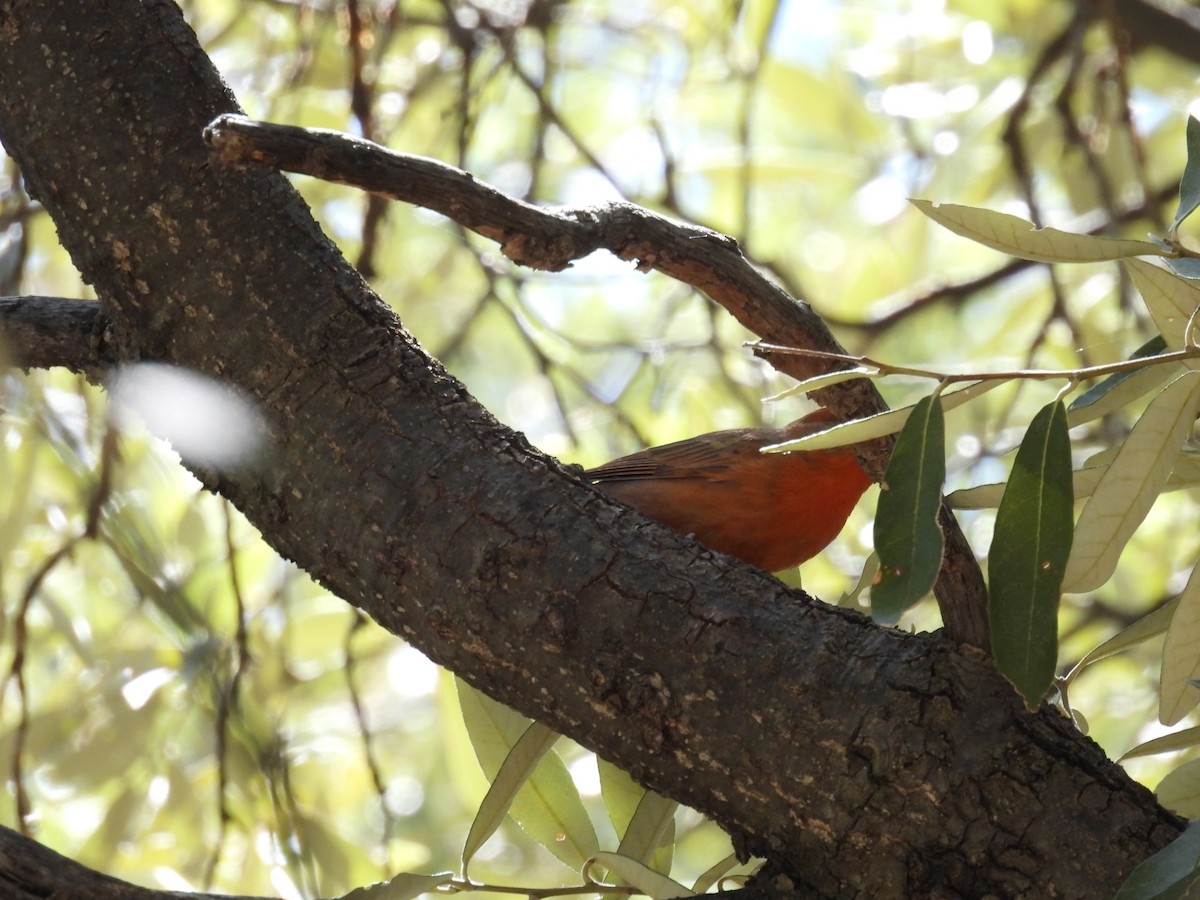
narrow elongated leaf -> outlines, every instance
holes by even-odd
[[[899,432],[906,424],[918,404],[908,406],[845,423],[841,423],[819,433],[764,448],[764,452],[789,452],[797,450],[815,450],[832,448],[882,437]],[[943,412],[948,412],[1007,382],[998,379],[975,382],[962,389],[941,394],[941,408]]]
[[[731,870],[738,865],[737,854],[730,854],[701,874],[693,885],[693,890],[698,894],[705,894],[723,877]]]
[[[1148,406],[1125,440],[1082,511],[1076,527],[1074,545],[1061,588],[1066,592],[1093,591],[1109,579],[1115,570],[1121,551],[1144,518],[1166,482],[1186,435],[1195,421],[1197,404],[1200,399],[1200,373],[1188,371],[1165,388]]]
[[[1168,897],[1183,897],[1182,891],[1198,877],[1197,862],[1200,857],[1200,823],[1192,822],[1181,835],[1157,853],[1142,862],[1132,871],[1115,896],[1114,900],[1164,900]]]
[[[1037,228],[1029,221],[1005,213],[959,205],[912,199],[911,203],[931,219],[955,233],[1010,255],[1034,261],[1054,263],[1100,261],[1147,255],[1162,256],[1165,252],[1158,246],[1147,241],[1118,239],[1066,232],[1052,228]]]
[[[885,621],[893,620],[930,590],[936,578],[943,552],[943,535],[936,521],[945,473],[944,425],[939,398],[927,397],[917,404],[897,439],[880,494],[874,528],[875,548],[880,560],[879,576],[871,591],[873,614]]]
[[[402,873],[386,882],[380,882],[357,888],[344,895],[340,900],[413,900],[423,894],[434,892],[436,888],[449,884],[453,879],[453,874],[447,872],[429,875],[413,873]]]
[[[1186,257],[1172,258],[1168,257],[1163,260],[1164,264],[1175,274],[1183,278],[1191,280],[1196,280],[1200,279],[1200,259],[1192,257]]]
[[[677,802],[651,791],[646,790],[620,842],[617,852],[644,863],[649,864],[657,849],[662,845],[668,834],[674,830],[674,815],[679,806]]]
[[[1150,740],[1131,748],[1118,759],[1119,763],[1132,759],[1190,748],[1200,744],[1200,726],[1196,726]]]
[[[1149,365],[1144,368],[1127,370],[1109,375],[1076,397],[1068,407],[1068,425],[1072,428],[1105,415],[1123,407],[1133,400],[1145,395],[1172,377],[1172,370],[1178,373],[1179,363],[1169,364]],[[1150,358],[1167,350],[1166,342],[1161,335],[1156,335],[1132,353],[1130,360]]]
[[[1156,786],[1155,793],[1160,803],[1179,814],[1189,818],[1200,818],[1200,760],[1194,759],[1177,767],[1168,773]]]
[[[1187,159],[1180,184],[1178,209],[1171,228],[1171,234],[1175,233],[1180,225],[1200,204],[1200,122],[1193,116],[1189,116],[1186,127],[1186,137]]]
[[[762,402],[773,402],[801,394],[807,394],[813,391],[858,378],[873,378],[880,377],[881,373],[879,369],[862,366],[812,376],[776,394],[767,398]]]
[[[1006,485],[1002,482],[981,485],[956,491],[946,496],[946,501],[953,509],[985,509],[998,507]],[[1074,496],[1076,501],[1088,498],[1095,490],[1119,448],[1115,447],[1108,451],[1100,452],[1085,461],[1083,468],[1073,471]],[[1200,454],[1185,448],[1175,460],[1170,474],[1161,492],[1166,493],[1200,486]],[[1068,427],[1072,426],[1068,411]]]
[[[1066,680],[1071,680],[1087,666],[1164,633],[1168,628],[1179,598],[1174,598],[1155,610],[1140,618],[1127,627],[1095,647],[1076,663]]]
[[[1057,613],[1062,577],[1071,548],[1073,513],[1071,458],[1065,407],[1057,400],[1036,414],[1018,451],[1014,467],[997,514],[989,558],[989,613],[994,657],[999,670],[1014,683],[1031,709],[1038,707],[1053,679],[1057,660]]]
[[[601,758],[597,758],[597,762],[601,791],[601,796],[616,835],[623,835],[645,792],[644,788],[637,784],[627,772]]]
[[[1171,350],[1182,349],[1186,344],[1186,331],[1190,319],[1200,305],[1200,288],[1161,267],[1143,260],[1124,260],[1123,264],[1129,273],[1161,335]],[[1200,367],[1200,360],[1190,359],[1184,364],[1191,368]]]
[[[577,871],[599,846],[594,828],[572,779],[560,757],[552,751],[543,756],[524,790],[518,791],[508,812],[528,834],[565,864]],[[460,705],[469,736],[481,766],[490,780],[495,780],[509,752],[529,727],[530,721],[472,688],[460,679],[456,679]]]
[[[621,854],[610,852],[597,852],[593,857],[596,863],[606,868],[620,877],[622,881],[636,888],[655,900],[666,900],[677,898],[694,896],[694,892],[681,884],[651,869],[642,863]]]
[[[1130,373],[1129,377],[1113,385],[1111,390],[1089,405],[1076,407],[1073,403],[1068,410],[1068,427],[1072,428],[1093,421],[1120,409],[1160,388],[1164,384],[1172,380],[1185,370],[1183,364],[1176,362],[1153,365]]]
[[[1167,490],[1175,490],[1197,486],[1200,482],[1200,454],[1186,447],[1174,464],[1167,486]]]
[[[1200,564],[1193,570],[1181,595],[1169,627],[1163,649],[1160,682],[1160,721],[1165,725],[1174,725],[1200,702],[1200,690],[1188,683],[1200,676]]]
[[[981,509],[998,508],[1003,497],[1007,482],[980,485],[956,491],[946,497],[947,502],[953,509]],[[1073,495],[1077,501],[1091,495],[1107,468],[1105,465],[1085,467],[1072,473]]]
[[[497,829],[507,814],[517,794],[531,778],[535,769],[560,736],[542,723],[533,722],[513,746],[496,775],[477,812],[468,834],[462,853],[464,871],[477,851]]]
[[[485,776],[489,782],[493,780],[512,747],[528,728],[530,719],[482,694],[460,678],[455,677],[454,682],[467,733]]]
[[[860,598],[864,590],[874,582],[880,566],[878,554],[873,551],[864,562],[862,572],[854,585],[847,591],[841,595],[835,605],[840,607],[858,609],[860,605]]]
[[[618,851],[647,863],[657,871],[669,872],[674,853],[674,810],[679,805],[643,789],[623,770],[601,759],[597,759],[601,788],[601,795],[615,831],[622,841]],[[663,831],[656,837],[657,843],[649,849],[649,855],[638,853],[645,840],[648,820],[653,814],[656,802],[661,802],[664,814]],[[647,796],[659,798],[642,809]],[[652,829],[657,830],[658,826],[653,824]]]

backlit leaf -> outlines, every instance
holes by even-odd
[[[615,832],[622,841],[618,851],[648,863],[658,871],[668,872],[672,863],[674,846],[674,810],[679,805],[647,790],[639,785],[623,770],[598,757],[597,762],[603,799]],[[663,807],[665,822],[654,846],[649,849],[649,855],[641,855],[635,850],[645,838],[647,818],[651,816],[655,802],[666,803]],[[643,808],[647,796],[659,798]]]
[[[601,796],[613,827],[615,833],[619,836],[623,835],[645,792],[644,788],[637,784],[627,772],[601,758],[596,758],[601,788]]]
[[[778,401],[793,396],[804,394],[837,384],[858,378],[866,377],[871,378],[879,377],[881,373],[878,369],[862,366],[849,369],[843,369],[812,376],[776,394],[765,399],[764,403]]]
[[[1057,660],[1057,613],[1062,577],[1071,546],[1073,519],[1071,458],[1065,407],[1057,400],[1037,413],[1021,444],[998,512],[989,557],[989,613],[994,657],[998,668],[1016,686],[1031,709],[1038,707],[1053,679]]]
[[[693,891],[637,861],[621,854],[610,852],[597,852],[593,857],[596,863],[606,868],[620,877],[622,881],[636,888],[655,900],[695,896]]]
[[[982,509],[997,508],[1002,500],[1007,482],[980,485],[955,491],[946,497],[946,501],[953,509]],[[1076,500],[1085,498],[1091,495],[1107,467],[1103,465],[1085,467],[1072,473],[1073,494]]]
[[[1142,617],[1092,649],[1076,663],[1068,677],[1068,681],[1072,679],[1087,666],[1164,633],[1168,628],[1179,598],[1174,598],[1162,606]]]
[[[1200,760],[1192,760],[1181,765],[1170,772],[1160,781],[1155,790],[1159,802],[1164,806],[1187,818],[1200,818]]]
[[[1174,464],[1167,486],[1167,490],[1175,490],[1200,485],[1200,454],[1186,447]]]
[[[693,885],[693,890],[698,894],[707,893],[721,878],[738,865],[737,854],[730,854],[701,874]]]
[[[874,528],[875,548],[880,560],[879,576],[871,591],[872,612],[883,621],[891,621],[928,592],[936,579],[943,552],[943,535],[936,521],[945,473],[944,425],[940,403],[936,397],[926,397],[917,404],[897,439],[880,494]]]
[[[1125,260],[1123,264],[1129,273],[1161,335],[1171,350],[1182,349],[1186,344],[1186,331],[1190,319],[1200,305],[1200,288],[1158,266],[1142,260]],[[1200,367],[1200,360],[1187,360],[1185,364],[1193,368]]]
[[[861,605],[860,598],[864,590],[873,583],[879,570],[879,558],[877,553],[872,552],[864,562],[862,571],[854,585],[840,596],[835,605],[840,607],[858,609]]]
[[[1121,551],[1144,518],[1166,482],[1186,435],[1195,421],[1197,403],[1200,398],[1200,375],[1190,370],[1167,386],[1149,405],[1124,441],[1081,513],[1076,527],[1074,544],[1062,587],[1065,592],[1081,592],[1094,590],[1107,581],[1115,570]]]
[[[1094,492],[1109,464],[1116,455],[1119,446],[1096,454],[1086,460],[1083,467],[1073,472],[1073,491],[1076,502],[1089,497]],[[1005,482],[980,485],[955,491],[946,497],[946,501],[953,509],[979,509],[996,508],[1002,498]],[[1162,489],[1162,493],[1172,492],[1200,485],[1200,454],[1184,448],[1173,464],[1171,472]],[[1068,427],[1072,426],[1068,411]]]
[[[1146,241],[1119,239],[1071,233],[1052,228],[1037,228],[1027,220],[1000,212],[952,204],[913,199],[911,203],[932,220],[955,233],[1015,257],[1049,263],[1100,261],[1147,255],[1162,256],[1164,251],[1154,244]]]
[[[1181,366],[1177,363],[1165,363],[1117,372],[1108,376],[1078,396],[1068,407],[1068,426],[1072,428],[1101,417],[1122,408],[1134,400],[1146,395],[1163,383],[1178,374]],[[1157,335],[1135,351],[1130,358],[1135,359],[1151,357],[1167,350],[1166,342],[1161,335]]]
[[[386,882],[379,882],[354,889],[342,897],[342,900],[412,900],[424,894],[433,892],[436,888],[450,883],[454,879],[451,872],[428,875],[413,873],[402,873]]]
[[[1195,726],[1147,741],[1132,748],[1120,757],[1118,762],[1168,752],[1174,752],[1193,747],[1200,744],[1200,726]]]
[[[622,838],[617,852],[621,854],[648,864],[656,851],[664,842],[674,827],[674,815],[679,806],[677,802],[651,791],[646,790]]]
[[[826,449],[869,440],[897,433],[903,428],[919,404],[908,406],[845,423],[840,423],[818,433],[764,448],[764,452],[789,452],[797,450],[813,450]],[[965,388],[941,394],[941,412],[948,412],[1007,382],[997,379],[972,383]]]
[[[534,770],[560,736],[542,723],[533,722],[513,746],[497,773],[472,822],[462,853],[464,871],[476,852],[497,829],[507,814],[517,793],[532,778]]]
[[[1163,650],[1160,683],[1160,721],[1166,725],[1175,724],[1200,702],[1200,690],[1187,682],[1200,676],[1200,565],[1193,569],[1184,589],[1181,593],[1168,630]]]
[[[572,779],[560,757],[552,751],[543,756],[524,790],[518,791],[508,812],[528,834],[566,865],[577,871],[599,846],[594,828]],[[495,779],[512,748],[528,729],[530,720],[472,688],[460,679],[455,679],[465,725],[481,766],[490,781]]]

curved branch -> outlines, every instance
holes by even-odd
[[[557,272],[600,248],[697,288],[730,312],[740,323],[767,342],[838,354],[846,353],[819,315],[805,302],[795,300],[751,265],[732,238],[700,226],[682,223],[625,201],[590,207],[543,208],[513,198],[457,168],[429,158],[392,151],[371,142],[337,132],[260,122],[242,116],[221,115],[204,130],[215,160],[224,165],[282,169],[356,187],[442,213],[460,225],[499,243],[502,252],[517,264]],[[935,591],[946,630],[954,639],[985,649],[990,646],[984,582],[976,560],[950,509],[943,504],[938,520],[945,536],[944,558]],[[814,393],[821,402],[848,420],[888,409],[871,380],[855,379]],[[846,366],[837,363],[759,350],[774,367],[799,380]],[[891,438],[868,443],[859,451],[863,466],[874,479],[881,482],[890,456]]]
[[[210,124],[204,134],[216,161],[224,165],[281,169],[343,184],[439,212],[465,228],[497,242],[505,256],[521,266],[556,272],[602,248],[646,271],[652,269],[701,290],[764,340],[833,352],[845,352],[809,304],[796,301],[749,264],[733,238],[707,228],[680,222],[628,202],[613,202],[587,207],[540,207],[509,196],[460,169],[429,158],[392,151],[371,142],[338,132],[261,122],[237,115],[223,115]],[[781,370],[801,380],[837,367],[810,360],[785,362],[772,360]],[[853,381],[861,414],[880,412],[886,408],[868,380]]]
[[[613,503],[499,423],[414,342],[319,229],[281,175],[211,166],[198,135],[206,123],[237,106],[171,0],[21,0],[0,6],[0,135],[81,271],[102,297],[119,351],[183,365],[234,382],[258,400],[269,424],[270,454],[257,468],[206,475],[207,485],[232,499],[277,550],[392,631],[501,701],[552,726],[631,772],[639,782],[701,810],[819,893],[849,896],[1109,896],[1136,863],[1179,833],[1182,824],[1054,711],[1032,715],[984,657],[936,635],[908,635],[815,602],[763,573],[718,555]],[[88,126],[88,165],[81,168],[77,140]]]
[[[264,900],[250,896],[154,890],[142,887],[96,872],[0,824],[0,895],[9,900],[44,900],[55,897],[69,897],[73,900]]]

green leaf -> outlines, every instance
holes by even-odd
[[[1200,305],[1200,288],[1158,266],[1142,260],[1124,260],[1123,264],[1129,273],[1159,331],[1171,350],[1183,349],[1187,343],[1186,331],[1191,317]],[[1193,368],[1200,367],[1200,360],[1186,360],[1185,365]]]
[[[1065,409],[1060,400],[1042,408],[1033,420],[1018,451],[1011,476],[998,510],[988,563],[989,581],[989,615],[996,666],[1018,689],[1030,709],[1037,708],[1053,680],[1057,659],[1057,614],[1062,577],[1071,548],[1073,516],[1071,457]]]
[[[1186,127],[1186,141],[1187,159],[1179,188],[1179,203],[1176,215],[1169,232],[1174,235],[1183,221],[1200,205],[1200,121],[1189,115]]]
[[[981,485],[956,491],[946,497],[946,501],[953,509],[986,509],[999,507],[1008,483],[1000,482]],[[1106,464],[1086,467],[1072,473],[1072,493],[1076,500],[1082,499],[1091,495],[1107,468]]]
[[[866,418],[838,424],[818,433],[764,448],[764,452],[790,452],[798,450],[808,451],[838,447],[891,435],[901,431],[915,411],[918,404],[877,414]],[[1000,379],[975,382],[957,391],[943,393],[940,398],[942,411],[948,412],[1007,382]]]
[[[942,557],[943,537],[937,518],[945,472],[944,425],[939,398],[930,396],[918,403],[897,438],[880,493],[874,529],[875,547],[880,559],[879,577],[871,592],[873,613],[884,621],[893,620],[930,590],[935,581]]]
[[[835,605],[844,608],[860,609],[860,598],[864,590],[874,582],[880,568],[878,553],[872,552],[864,562],[862,571],[854,585],[839,597]]]
[[[617,875],[625,882],[655,900],[695,896],[694,892],[681,884],[651,869],[642,863],[621,854],[610,852],[599,852],[593,855],[594,861]]]
[[[704,894],[731,870],[738,865],[737,853],[729,855],[712,866],[698,877],[692,889],[698,894]]]
[[[1117,762],[1122,763],[1128,760],[1168,752],[1174,752],[1193,747],[1200,743],[1200,726],[1195,726],[1147,741],[1132,748],[1119,758]]]
[[[357,888],[344,895],[340,900],[412,900],[424,894],[434,892],[436,888],[452,883],[453,874],[448,872],[430,875],[410,873],[402,873],[386,882],[380,882]]]
[[[1197,486],[1200,482],[1200,454],[1186,447],[1173,466],[1171,476],[1168,481],[1167,490],[1175,490]]]
[[[848,369],[843,369],[812,376],[766,399],[762,402],[775,402],[789,397],[807,393],[858,378],[876,378],[881,376],[880,369],[864,366],[860,366]],[[752,350],[755,345],[750,344]]]
[[[1075,398],[1068,407],[1069,428],[1100,417],[1124,406],[1131,401],[1147,393],[1167,378],[1167,373],[1172,367],[1169,363],[1113,373],[1100,381]],[[1161,335],[1156,335],[1140,347],[1130,356],[1131,360],[1152,357],[1167,350],[1166,342]],[[1150,385],[1143,387],[1137,384],[1138,377],[1155,376]],[[1132,389],[1128,383],[1132,380],[1135,384]]]
[[[1200,674],[1200,564],[1194,568],[1181,594],[1169,627],[1163,649],[1160,682],[1160,721],[1165,725],[1174,725],[1200,702],[1200,690],[1189,683]]]
[[[1176,597],[1131,624],[1092,649],[1079,660],[1067,676],[1068,682],[1074,679],[1085,667],[1164,633],[1168,628],[1179,598]]]
[[[598,757],[597,761],[601,787],[601,795],[615,832],[622,839],[618,852],[646,862],[659,871],[668,872],[672,863],[674,844],[674,814],[677,804],[641,787],[623,770]],[[647,831],[657,832],[652,838],[657,842],[646,848]],[[661,823],[654,821],[656,804],[663,815]]]
[[[577,871],[599,846],[594,829],[576,787],[560,757],[553,751],[543,756],[528,783],[513,799],[509,813],[528,834],[566,865]],[[512,748],[528,730],[531,721],[472,688],[460,679],[455,680],[467,733],[481,765],[489,780],[495,780]]]
[[[911,203],[931,219],[955,233],[1015,257],[1047,263],[1100,261],[1147,255],[1162,256],[1165,252],[1155,244],[1144,241],[1119,239],[1071,233],[1052,228],[1037,228],[1026,220],[1004,213],[965,206],[912,199]]]
[[[1153,504],[1167,480],[1185,437],[1195,421],[1197,403],[1200,398],[1200,378],[1196,371],[1188,371],[1170,384],[1151,402],[1124,441],[1081,513],[1076,527],[1074,545],[1061,588],[1068,592],[1083,592],[1096,589],[1111,577],[1124,547]]]
[[[1193,280],[1200,280],[1200,259],[1192,257],[1184,257],[1174,258],[1166,257],[1163,261],[1166,266],[1175,274],[1182,278]]]
[[[679,806],[678,802],[646,790],[620,842],[618,853],[648,864],[658,849],[674,830],[675,813]]]
[[[597,765],[601,789],[601,796],[616,835],[623,835],[645,792],[644,788],[637,784],[628,773],[598,756]]]
[[[1195,882],[1198,874],[1197,864],[1200,859],[1200,823],[1193,822],[1173,841],[1157,853],[1140,863],[1131,873],[1116,894],[1114,900],[1163,900],[1182,896],[1182,891]]]
[[[1155,790],[1155,794],[1162,805],[1188,818],[1197,818],[1200,814],[1200,760],[1194,759],[1179,766],[1170,772],[1160,781]]]
[[[533,722],[513,746],[496,775],[477,812],[468,834],[462,853],[464,872],[473,856],[499,826],[507,814],[519,790],[532,778],[534,771],[545,755],[559,738],[558,734],[541,723]]]

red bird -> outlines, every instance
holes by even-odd
[[[693,535],[705,545],[772,572],[797,566],[820,552],[836,537],[871,480],[859,465],[852,447],[770,454],[760,453],[761,448],[821,431],[838,421],[829,410],[819,409],[781,428],[745,428],[708,433],[622,457],[584,473],[604,492],[681,533]]]

